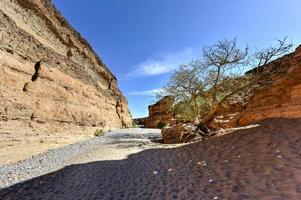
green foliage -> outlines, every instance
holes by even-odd
[[[98,129],[94,132],[94,136],[99,137],[104,135],[105,133],[102,129]]]
[[[206,114],[210,109],[210,107],[208,101],[204,98],[197,98],[193,100],[183,100],[174,105],[174,110],[176,117],[177,118],[182,120],[187,121],[193,122],[196,117],[200,115]]]
[[[132,123],[131,128],[137,128],[138,126],[134,120],[132,120]]]
[[[167,124],[163,122],[159,122],[158,121],[157,128],[161,129],[165,127]]]
[[[132,122],[131,128],[137,128],[137,125],[135,121],[133,119]]]
[[[198,110],[196,106],[195,107],[195,103],[188,100],[184,101],[182,101],[176,104],[174,108],[174,110],[176,118],[186,121],[190,121],[194,120],[195,116],[196,118],[198,114]]]

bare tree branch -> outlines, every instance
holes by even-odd
[[[277,44],[268,48],[256,52],[253,56],[253,61],[255,61],[255,69],[245,76],[240,69],[250,67],[250,52],[248,47],[240,48],[237,44],[237,39],[218,41],[215,45],[209,46],[203,48],[203,61],[199,60],[182,65],[172,76],[165,88],[168,93],[175,96],[177,100],[177,109],[186,113],[185,115],[191,111],[194,118],[197,108],[202,123],[209,123],[216,115],[223,103],[239,93],[249,93],[249,91],[257,86],[262,78],[263,72],[268,73],[265,69],[272,61],[290,51],[293,45],[287,43],[287,36],[282,40],[277,40]]]

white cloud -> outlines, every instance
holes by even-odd
[[[154,89],[150,90],[141,91],[133,92],[129,92],[129,95],[140,96],[151,96],[155,95],[155,93],[161,92],[164,90],[162,89]]]
[[[127,77],[135,77],[152,76],[171,72],[178,68],[180,64],[182,64],[190,61],[199,57],[200,51],[199,49],[195,48],[185,48],[183,51],[171,53],[162,53],[157,56],[154,58],[146,60],[135,66],[133,71],[127,75],[129,76]]]

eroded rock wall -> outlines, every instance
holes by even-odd
[[[145,122],[145,127],[148,128],[157,128],[158,123],[169,124],[173,121],[174,116],[173,111],[174,97],[172,96],[166,96],[154,104],[149,106],[148,108],[149,112],[149,115]]]
[[[300,45],[292,55],[286,56],[281,59],[277,61],[277,65],[275,66],[275,70],[278,68],[285,68],[285,73],[281,76],[276,78],[271,86],[264,89],[256,93],[252,98],[247,105],[246,109],[236,118],[239,125],[244,125],[261,120],[268,118],[277,118],[281,117],[286,118],[301,118],[301,47]]]
[[[96,128],[116,128],[127,127],[131,125],[131,119],[128,108],[127,101],[118,88],[116,78],[96,54],[91,47],[68,23],[55,8],[50,0],[0,0],[0,132],[21,130],[30,131],[60,132],[65,131],[89,131]]]
[[[233,117],[224,124],[224,126],[229,127],[244,126],[264,119],[275,118],[301,118],[301,45],[294,52],[276,60],[270,64],[271,70],[279,70],[284,71],[276,77],[272,77],[272,83],[266,87],[256,92],[247,103],[244,108],[234,110],[236,113],[235,117]],[[229,113],[231,117],[231,108],[227,108],[228,111],[220,113],[222,115],[226,117]]]

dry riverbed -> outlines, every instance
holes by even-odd
[[[180,146],[184,145],[165,145],[161,143],[161,134],[159,129],[138,129],[124,129],[107,132],[104,136],[96,137],[58,148],[48,149],[47,151],[43,151],[43,149],[36,149],[35,153],[42,152],[42,153],[29,157],[16,163],[7,164],[0,167],[0,189],[17,183],[58,170],[66,166],[82,163],[107,160],[117,160],[126,159],[129,155],[134,154],[147,149],[156,148],[167,148]],[[21,150],[18,146],[12,153],[12,155],[25,155],[24,149]],[[14,152],[18,150],[22,152]],[[30,155],[31,152],[26,152]],[[49,146],[44,146],[49,148]]]
[[[22,160],[26,159],[50,149],[53,149],[61,147],[81,141],[94,137],[92,135],[73,133],[53,133],[49,134],[45,133],[19,132],[0,132],[0,166],[15,163]]]
[[[269,119],[262,122],[254,128],[239,130],[233,133],[210,139],[206,141],[179,146],[167,146],[156,142],[160,139],[160,131],[149,129],[130,129],[110,133],[102,137],[92,139],[47,152],[28,160],[5,168],[0,168],[0,181],[3,188],[0,192],[0,199],[50,199],[134,199],[218,199],[301,199],[301,119]],[[12,185],[21,180],[28,180],[18,184]]]

